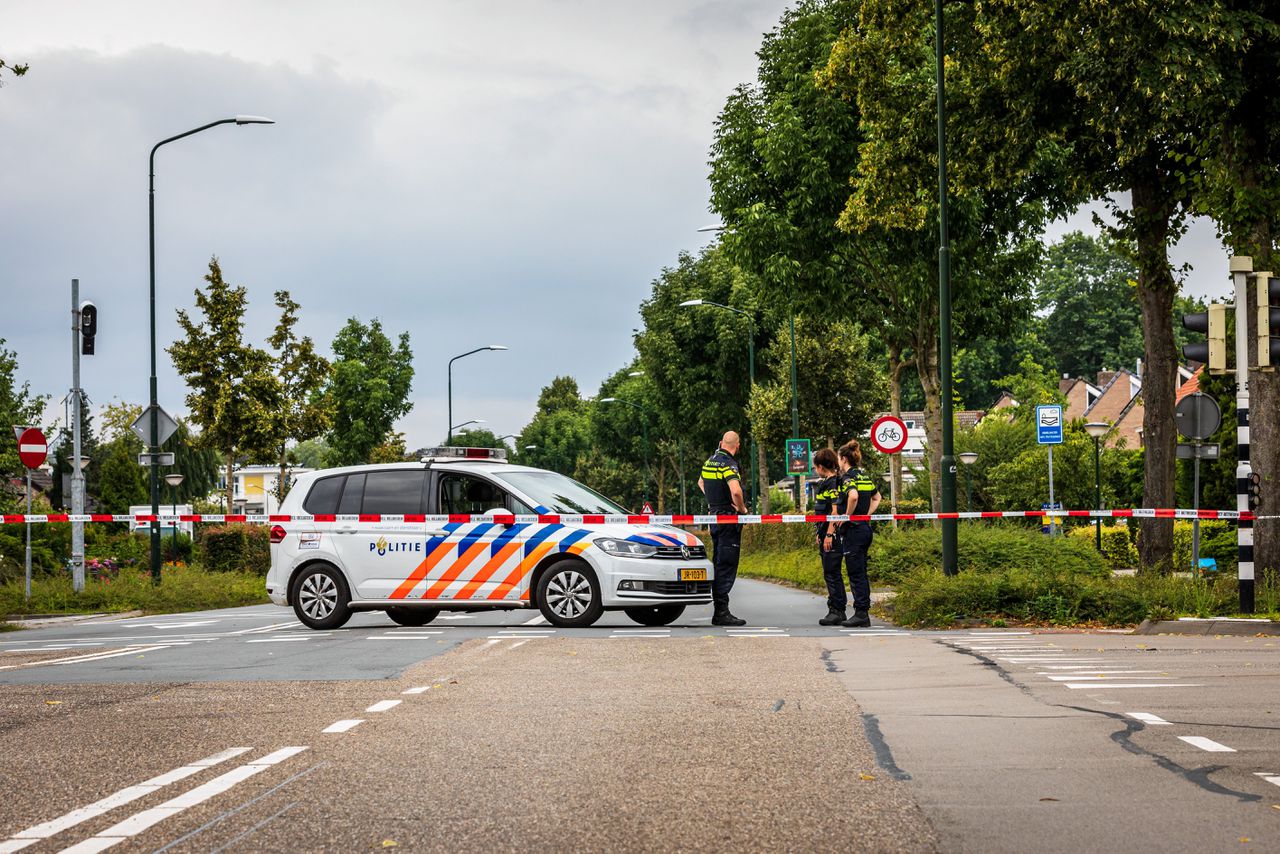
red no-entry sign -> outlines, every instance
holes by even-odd
[[[22,464],[28,468],[38,468],[46,461],[48,449],[46,437],[39,429],[30,427],[21,431],[18,435],[18,443],[19,457]]]

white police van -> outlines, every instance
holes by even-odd
[[[279,515],[316,519],[277,522],[271,526],[271,567],[266,579],[267,593],[276,605],[292,606],[299,620],[315,630],[341,627],[355,611],[383,610],[400,626],[425,626],[442,611],[538,608],[551,624],[563,627],[590,626],[607,610],[621,610],[642,625],[666,625],[677,619],[687,606],[710,604],[713,568],[699,539],[680,529],[663,525],[571,524],[501,521],[503,515],[624,514],[628,512],[582,484],[552,471],[508,464],[503,449],[438,448],[420,462],[338,468],[301,473],[280,508]],[[464,515],[499,518],[466,522],[424,523],[413,516]]]

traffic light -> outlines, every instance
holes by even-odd
[[[1227,324],[1227,306],[1223,304],[1210,304],[1207,311],[1184,314],[1182,322],[1185,329],[1205,334],[1208,339],[1204,342],[1183,345],[1183,355],[1185,359],[1205,364],[1211,374],[1227,374],[1227,348],[1226,344]]]
[[[1258,272],[1256,276],[1258,368],[1273,368],[1280,366],[1280,279],[1273,278],[1271,272]]]
[[[85,355],[94,355],[94,339],[97,329],[97,308],[93,302],[85,301],[80,304],[81,353]]]
[[[1260,473],[1254,472],[1249,475],[1247,490],[1248,506],[1250,511],[1258,511],[1261,502],[1260,495],[1261,492]]]

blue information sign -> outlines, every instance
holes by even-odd
[[[1036,409],[1036,421],[1037,443],[1042,444],[1063,444],[1063,411],[1061,405],[1038,405]]]

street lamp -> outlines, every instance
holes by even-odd
[[[977,461],[979,454],[976,452],[969,451],[958,454],[959,461],[964,464],[966,468],[966,510],[972,511],[972,477],[971,466]]]
[[[508,350],[508,347],[501,345],[489,345],[484,347],[480,347],[451,358],[448,363],[448,423],[452,426],[452,366],[455,361],[462,358],[479,352],[488,351],[503,351]],[[450,426],[448,438],[451,440],[454,427]]]
[[[449,440],[451,440],[453,431],[458,430],[469,425],[476,424],[483,424],[488,422],[483,419],[472,419],[450,427],[449,436]]]
[[[165,139],[159,142],[151,149],[149,161],[149,253],[150,283],[150,414],[149,435],[151,512],[154,517],[159,513],[159,418],[157,370],[155,258],[155,158],[157,150],[162,146],[220,125],[274,124],[274,120],[260,116],[238,115],[233,118],[222,119]],[[160,541],[159,525],[153,524],[151,528],[151,574],[153,583],[159,584],[161,578]]]
[[[176,498],[177,488],[185,479],[184,475],[180,473],[171,473],[164,476],[165,482],[169,485],[171,492],[172,511],[175,518],[174,523],[173,534],[171,540],[171,549],[176,560],[177,554],[176,539],[178,527],[176,508]]]
[[[600,403],[623,403],[641,412],[646,475],[644,482],[644,503],[648,504],[648,488],[651,471],[649,460],[648,420],[647,411],[643,406],[630,401],[612,397],[598,399]]]
[[[747,311],[730,306],[702,299],[692,299],[679,303],[680,307],[710,306],[726,310],[744,316],[747,320],[749,328],[748,346],[749,356],[749,389],[754,391],[755,381],[754,321],[751,314]],[[751,506],[755,509],[759,496],[759,481],[757,444],[754,431],[752,431],[752,446],[749,452],[751,477]],[[795,378],[793,373],[792,382],[792,395],[794,403],[796,393],[795,384]]]
[[[1100,481],[1100,440],[1111,430],[1111,424],[1104,422],[1089,422],[1084,425],[1087,433],[1094,439],[1095,449],[1095,489],[1096,509],[1102,510],[1102,503]],[[1101,537],[1101,516],[1095,518],[1095,530],[1096,548],[1100,551],[1102,550]]]

